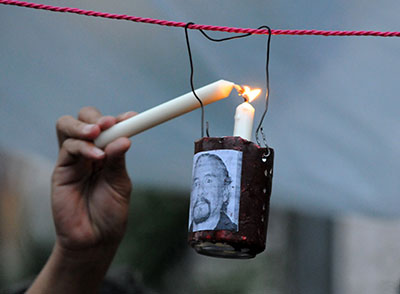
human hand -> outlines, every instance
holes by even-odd
[[[103,278],[111,262],[125,231],[128,215],[129,201],[131,190],[131,183],[125,167],[125,154],[130,147],[130,141],[126,138],[118,138],[106,146],[104,150],[99,149],[93,144],[93,140],[104,130],[119,122],[132,116],[136,113],[129,112],[116,117],[104,116],[96,109],[92,107],[85,107],[79,112],[78,119],[68,116],[61,117],[57,123],[57,132],[60,150],[57,162],[52,177],[52,210],[57,234],[55,246],[45,266],[27,292],[31,294],[64,293],[88,294],[97,293]]]
[[[61,117],[57,123],[57,134],[60,148],[57,162],[52,177],[52,207],[57,236],[57,246],[69,251],[91,251],[98,250],[102,251],[118,245],[124,234],[128,215],[129,201],[131,190],[131,183],[125,167],[125,154],[131,146],[128,138],[119,138],[107,145],[103,151],[93,144],[93,140],[104,130],[119,122],[132,116],[136,113],[129,112],[116,117],[104,116],[96,109],[92,107],[85,107],[79,112],[78,119],[68,116]]]

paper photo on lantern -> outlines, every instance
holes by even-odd
[[[221,230],[238,231],[240,196],[241,173],[242,167],[242,152],[235,150],[213,150],[196,153],[194,157],[192,177],[192,186],[189,217],[189,231],[193,232],[207,230]]]

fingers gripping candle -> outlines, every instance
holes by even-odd
[[[152,108],[133,117],[117,124],[101,133],[95,141],[95,145],[101,148],[103,148],[112,141],[120,137],[130,137],[176,117],[199,108],[200,104],[192,92],[186,94]],[[219,80],[196,90],[196,93],[202,102],[204,106],[222,99],[228,97],[233,89],[234,83],[223,80]]]

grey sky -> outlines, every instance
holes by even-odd
[[[359,212],[373,215],[400,216],[400,184],[398,170],[400,166],[399,78],[400,68],[400,38],[284,36],[273,36],[271,51],[271,92],[270,109],[264,125],[270,144],[276,152],[272,205],[325,213]],[[183,29],[40,11],[0,5],[0,144],[6,147],[41,154],[54,161],[57,150],[54,123],[63,114],[75,115],[81,106],[94,105],[107,114],[116,114],[130,110],[142,111],[189,91],[189,68]],[[246,27],[256,27],[265,24],[277,29],[377,30],[399,30],[398,17],[400,2],[393,0],[376,2],[356,1],[221,1],[208,3],[180,1],[84,1],[39,1],[49,4],[140,16],[206,24]],[[200,111],[195,111],[134,137],[132,149],[128,156],[129,171],[134,182],[190,189],[193,152],[193,142],[200,136]],[[195,86],[199,87],[222,78],[238,83],[264,88],[265,37],[259,36],[219,44],[207,42],[197,31],[190,31],[195,67]],[[227,136],[232,134],[234,109],[242,101],[233,93],[229,98],[206,107],[206,114],[212,136]],[[257,122],[263,108],[263,100],[255,102]]]

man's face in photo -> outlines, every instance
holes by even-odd
[[[195,202],[193,206],[193,219],[196,224],[202,223],[211,217],[215,217],[219,218],[220,211],[225,197],[225,184],[224,186],[225,177],[224,168],[221,163],[216,158],[203,156],[199,158],[197,162],[193,180],[193,194],[195,198]]]

